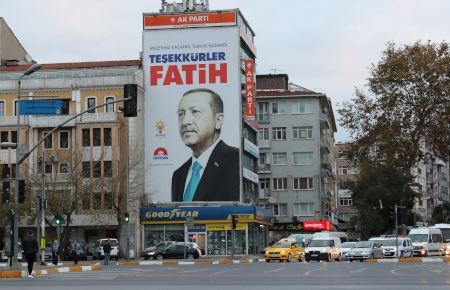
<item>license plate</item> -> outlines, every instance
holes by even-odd
[[[275,257],[275,258],[279,256],[276,254],[271,254],[270,257]]]
[[[318,254],[311,254],[311,257],[318,257]]]
[[[387,256],[389,256],[395,254],[393,253],[388,252],[384,254]]]

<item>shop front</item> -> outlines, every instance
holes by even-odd
[[[247,254],[256,253],[262,246],[267,244],[267,228],[273,224],[273,213],[269,210],[260,207],[252,206],[211,206],[189,207],[184,206],[182,207],[154,207],[141,209],[141,223],[143,226],[143,248],[149,247],[165,241],[190,242],[194,242],[198,244],[204,255],[222,255],[241,254]],[[234,231],[232,228],[232,215],[238,217]],[[231,241],[234,240],[234,247]]]

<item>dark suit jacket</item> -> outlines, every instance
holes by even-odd
[[[229,146],[222,141],[219,142],[212,152],[197,188],[192,201],[240,201],[239,157],[239,149],[234,147]],[[184,193],[187,175],[193,158],[191,158],[173,173],[172,182],[172,201],[177,202],[182,201]]]

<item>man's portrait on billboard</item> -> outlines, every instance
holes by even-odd
[[[227,145],[220,137],[222,127],[224,120],[224,107],[222,99],[216,92],[205,88],[199,88],[185,92],[178,105],[178,129],[183,144],[192,150],[192,154],[184,164],[174,171],[172,178],[172,202],[209,201],[240,201],[239,157],[240,153],[238,148]]]

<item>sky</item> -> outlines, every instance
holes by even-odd
[[[256,74],[288,74],[290,82],[327,95],[331,100],[337,125],[340,121],[337,112],[343,101],[350,101],[354,96],[355,88],[365,89],[366,80],[369,75],[369,67],[378,62],[389,41],[400,45],[429,40],[434,43],[450,42],[450,1],[446,0],[261,0],[209,0],[210,10],[218,10],[239,8],[255,33],[255,45],[257,49]],[[142,48],[142,13],[155,13],[161,9],[161,0],[0,0],[0,14],[28,53],[39,63],[53,63],[122,60],[138,59]],[[344,142],[352,140],[346,130],[338,125],[335,142]]]

